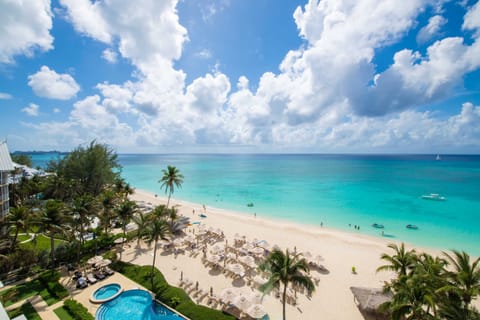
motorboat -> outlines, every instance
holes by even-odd
[[[253,203],[249,203],[248,202],[247,207],[254,207],[254,204]]]
[[[379,229],[383,229],[384,227],[384,225],[376,223],[372,224],[372,227]]]
[[[431,193],[427,195],[422,195],[421,198],[427,200],[444,201],[447,199],[445,197],[435,193]]]
[[[418,226],[410,224],[406,225],[407,230],[408,229],[417,230],[418,228]]]

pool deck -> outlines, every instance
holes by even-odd
[[[90,298],[94,291],[102,286],[113,283],[117,283],[121,285],[124,291],[132,289],[142,289],[150,292],[150,291],[137,283],[129,279],[121,274],[117,272],[103,280],[98,282],[83,289],[77,289],[75,281],[72,279],[72,275],[64,272],[61,277],[60,282],[70,293],[71,297],[86,307],[90,313],[94,316],[97,310],[101,304],[96,304],[91,302]]]

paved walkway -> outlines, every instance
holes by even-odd
[[[50,306],[49,307],[40,295],[36,295],[20,301],[7,307],[6,310],[9,311],[21,307],[26,301],[30,302],[40,317],[41,319],[50,320],[50,319],[55,320],[60,320],[54,312],[54,310],[62,306],[64,301],[60,301]]]

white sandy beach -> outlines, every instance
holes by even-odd
[[[381,253],[390,251],[386,246],[393,240],[377,238],[334,230],[318,226],[307,226],[281,222],[236,213],[210,207],[206,203],[206,218],[200,218],[199,214],[204,212],[202,205],[171,199],[170,205],[178,205],[179,213],[191,218],[192,222],[198,221],[210,227],[222,229],[229,243],[233,243],[235,233],[246,236],[246,240],[265,240],[272,244],[277,244],[283,249],[296,247],[298,252],[311,252],[313,257],[320,255],[324,258],[322,264],[329,272],[324,274],[313,270],[311,274],[321,280],[310,300],[304,295],[298,293],[297,306],[287,305],[287,319],[317,319],[332,320],[345,319],[354,320],[363,318],[354,302],[353,296],[349,288],[355,286],[380,288],[393,274],[386,272],[376,273],[376,268],[382,264],[380,257]],[[245,294],[254,290],[241,281],[235,281],[221,273],[213,271],[202,264],[200,255],[195,258],[186,253],[175,256],[158,250],[157,265],[171,285],[178,285],[181,272],[183,272],[183,277],[199,283],[199,287],[207,291],[211,286],[218,295],[224,288],[235,287]],[[151,265],[153,250],[143,246],[141,251],[133,245],[123,253],[123,260],[141,265]],[[271,295],[264,297],[263,304],[271,319],[280,319],[282,310],[280,300]],[[155,205],[166,202],[165,198],[155,197],[152,193],[136,190],[132,200],[149,202]],[[187,228],[187,234],[193,234],[194,230],[198,232],[198,223]],[[356,267],[357,274],[351,274],[352,265]],[[436,255],[440,253],[433,250],[424,250]]]

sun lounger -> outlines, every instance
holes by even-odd
[[[104,270],[105,274],[109,276],[114,274],[114,271],[107,266],[107,267],[104,268]]]
[[[96,283],[97,281],[97,280],[93,275],[92,273],[88,273],[86,276],[88,282],[92,284]]]

